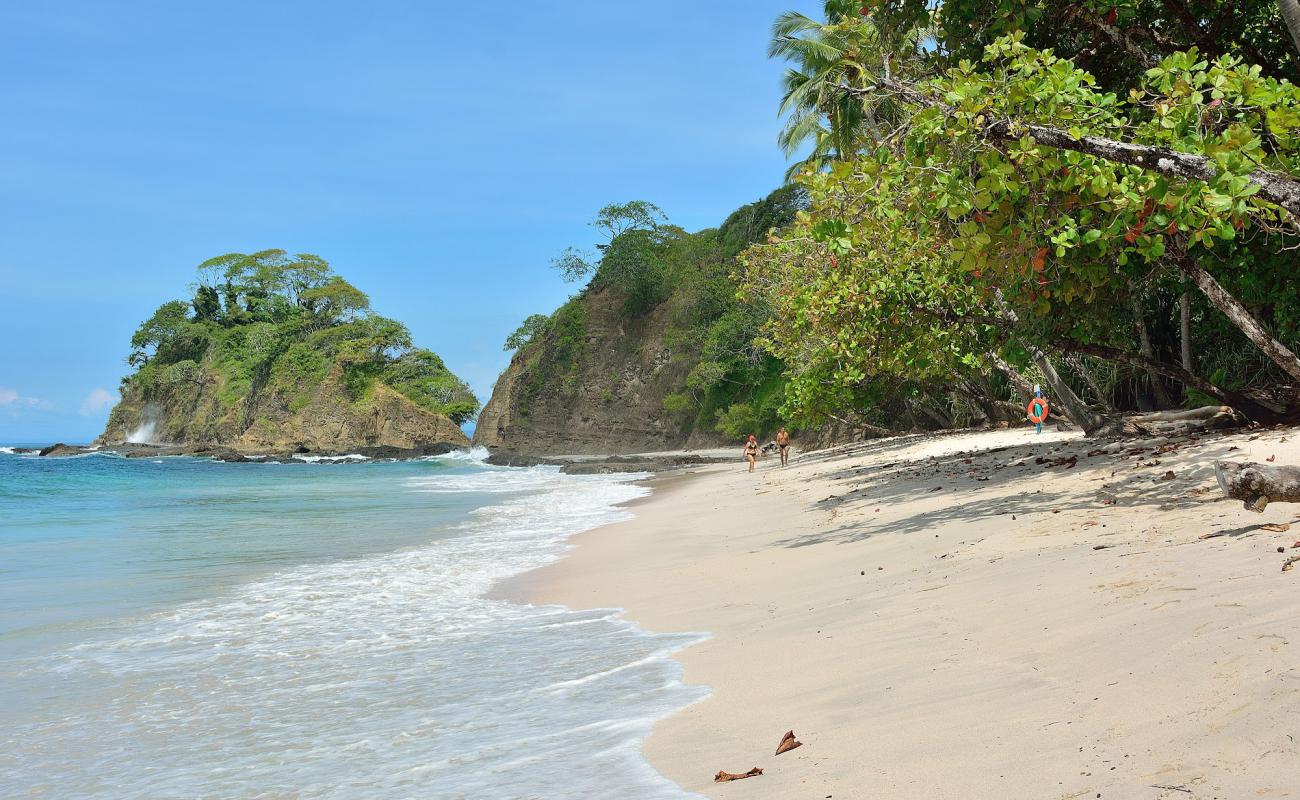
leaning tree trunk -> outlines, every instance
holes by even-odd
[[[1278,0],[1278,8],[1291,36],[1294,45],[1300,53],[1300,3],[1296,0]]]
[[[1082,358],[1076,354],[1067,354],[1065,359],[1075,373],[1091,391],[1098,404],[1108,413],[1112,413],[1115,409],[1094,375]]]
[[[1240,392],[1223,388],[1185,369],[1106,346],[1088,344],[1062,338],[1053,340],[1053,346],[1065,352],[1075,352],[1155,371],[1218,400],[1232,407],[1250,419],[1267,424],[1271,424],[1291,421],[1291,415],[1279,413]]]
[[[1000,399],[986,376],[978,373],[972,376],[957,375],[959,385],[963,388],[971,403],[983,411],[991,423],[1009,423],[1019,421],[1024,415],[1019,404]]]
[[[937,425],[938,430],[946,430],[953,427],[953,421],[945,412],[927,403],[916,401],[911,398],[906,398],[906,402],[915,422],[918,413]]]
[[[1033,395],[1032,384],[1016,369],[993,351],[989,351],[987,355],[994,367],[1006,376],[1026,403]]]
[[[1106,422],[1104,418],[1094,413],[1057,373],[1050,359],[1045,352],[1020,338],[1020,344],[1030,355],[1031,359],[1043,374],[1056,401],[1062,405],[1072,421],[1083,429],[1086,435],[1090,436],[1102,429]],[[1006,301],[1000,289],[995,289],[994,295],[1004,318],[1013,326],[1018,323],[1018,316]]]
[[[1285,372],[1300,383],[1300,357],[1272,336],[1254,316],[1209,273],[1194,262],[1185,251],[1176,255],[1175,260],[1179,267],[1220,311],[1254,344]]]
[[[1300,467],[1284,466],[1276,467],[1247,462],[1234,462],[1222,461],[1215,464],[1215,473],[1219,486],[1227,497],[1240,500],[1248,511],[1263,512],[1270,502],[1300,502]]]
[[[1022,345],[1028,350],[1034,363],[1042,372],[1056,401],[1060,402],[1065,409],[1071,420],[1083,428],[1085,435],[1092,435],[1102,429],[1106,420],[1092,411],[1086,404],[1057,373],[1050,359],[1045,352],[1023,341]]]
[[[1139,351],[1145,358],[1154,360],[1154,353],[1145,319],[1145,314],[1138,296],[1131,291],[1129,295],[1131,308],[1134,315],[1134,322],[1139,338]],[[1173,404],[1169,395],[1159,374],[1151,370],[1147,370],[1148,381],[1156,410],[1162,410],[1170,408]]]
[[[1180,351],[1182,368],[1189,372],[1194,372],[1191,351],[1191,297],[1189,291],[1185,290],[1181,293],[1179,300],[1180,310]]]

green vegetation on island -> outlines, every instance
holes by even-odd
[[[372,312],[367,295],[337,274],[318,256],[269,250],[248,255],[235,253],[210,259],[199,266],[199,278],[191,301],[174,300],[162,305],[133,335],[128,363],[137,370],[122,381],[122,402],[110,418],[109,431],[120,435],[156,416],[160,441],[230,444],[260,427],[255,439],[274,443],[281,432],[291,437],[285,443],[319,447],[330,438],[318,429],[330,418],[339,424],[335,445],[419,445],[411,420],[428,413],[458,426],[474,417],[479,405],[467,386],[430,350],[414,347],[405,325]],[[380,407],[398,395],[421,413],[402,406],[407,430],[394,434],[395,421],[384,419]],[[373,428],[360,442],[355,431]]]

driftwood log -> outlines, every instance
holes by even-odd
[[[1240,421],[1233,409],[1227,406],[1206,406],[1198,408],[1183,410],[1176,410],[1153,412],[1137,415],[1133,419],[1140,424],[1155,425],[1166,423],[1179,423],[1196,422],[1203,423],[1209,426],[1229,424],[1234,421]]]
[[[714,778],[715,782],[726,782],[743,779],[764,774],[760,767],[755,767],[744,773],[730,773],[723,771],[719,771]]]
[[[1222,461],[1215,464],[1215,474],[1219,485],[1226,497],[1241,500],[1248,511],[1263,512],[1270,502],[1300,502],[1300,467],[1288,466],[1271,466],[1248,462],[1236,462]]]

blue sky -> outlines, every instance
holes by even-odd
[[[770,20],[789,7],[813,13],[818,3],[756,0],[635,3],[284,2],[280,3],[68,2],[0,3],[0,442],[87,441],[100,431],[121,377],[130,334],[162,302],[187,295],[196,264],[215,254],[275,248],[319,254],[370,296],[377,311],[407,323],[417,344],[436,350],[484,401],[508,358],[500,344],[527,314],[551,311],[574,291],[547,266],[560,249],[595,241],[587,221],[605,203],[646,198],[688,230],[717,225],[736,206],[759,198],[778,185],[786,163],[775,144],[780,65],[764,58]]]

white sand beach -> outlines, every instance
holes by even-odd
[[[632,505],[636,519],[582,534],[569,558],[518,580],[510,592],[581,608],[618,606],[649,631],[708,631],[712,638],[679,654],[687,681],[711,687],[709,698],[660,723],[644,748],[653,765],[687,789],[722,798],[1223,798],[1300,797],[1300,570],[1280,571],[1300,530],[1270,531],[1260,525],[1295,523],[1300,506],[1275,504],[1259,515],[1221,497],[1211,470],[1216,458],[1300,464],[1300,435],[1288,430],[1104,443],[1069,434],[1017,430],[889,439],[796,457],[784,470],[769,456],[753,476],[738,462],[655,479],[653,496]],[[765,774],[735,783],[713,783],[716,771],[743,772],[757,765]],[[786,729],[793,729],[804,746],[776,757],[772,754]]]

